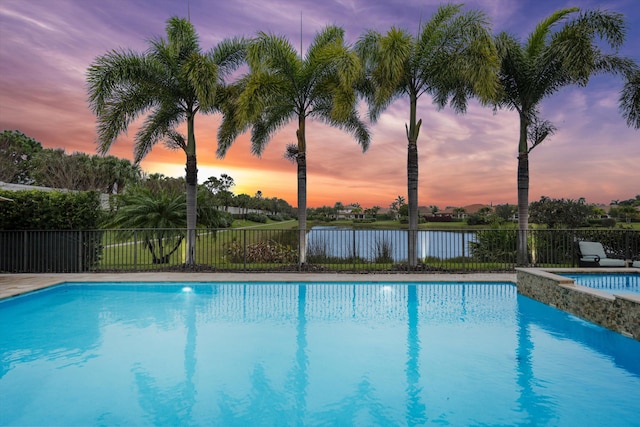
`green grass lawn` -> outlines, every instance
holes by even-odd
[[[298,222],[291,221],[287,223],[260,224],[252,223],[252,227],[243,222],[244,228],[235,228],[223,229],[212,232],[204,230],[198,230],[196,242],[196,264],[207,265],[223,268],[227,266],[231,268],[239,268],[230,264],[228,253],[228,248],[236,242],[243,248],[255,243],[266,240],[279,242],[285,245],[297,240],[297,232],[290,227]],[[103,237],[103,251],[99,268],[104,269],[133,269],[150,270],[182,265],[185,261],[186,242],[183,238],[181,245],[169,258],[169,263],[161,264],[154,264],[151,253],[146,247],[141,235],[136,239],[130,234],[124,239],[117,239],[114,233],[106,233]],[[177,243],[176,236],[164,240],[165,253]]]
[[[247,220],[237,219],[233,221],[231,228],[237,229],[240,228],[252,228],[275,229],[293,229],[297,228],[298,220],[273,221],[269,219],[266,224],[253,222]]]

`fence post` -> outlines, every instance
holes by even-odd
[[[462,256],[461,261],[462,259],[462,270],[463,272],[466,271],[466,265],[465,261],[466,255],[465,235],[465,231],[463,229],[461,236],[462,240],[461,245],[462,250],[461,254]]]
[[[26,229],[24,232],[23,230],[23,262],[22,271],[26,273],[29,272],[28,269],[28,260],[27,262],[28,256],[28,233]]]
[[[576,251],[576,247],[578,244],[575,228],[571,232],[571,243],[570,241],[571,247],[571,267],[574,268],[576,267],[576,258],[577,256]]]
[[[137,269],[137,251],[138,253],[137,246],[137,229],[135,229],[134,232],[133,251],[133,266],[135,272]]]
[[[78,263],[79,272],[83,272],[83,260],[84,256],[83,243],[83,231],[79,229],[79,238],[78,240],[79,244],[79,248],[78,252],[79,256]]]
[[[247,267],[247,249],[246,234],[247,230],[245,228],[243,231],[243,268],[246,273]]]
[[[352,229],[352,235],[353,253],[352,252],[353,260],[353,270],[355,273],[356,269],[356,256],[357,252],[356,245],[356,238],[355,229]]]
[[[629,260],[633,258],[631,256],[630,243],[629,237],[630,235],[630,231],[629,233],[628,231],[624,233],[625,237],[625,260]]]

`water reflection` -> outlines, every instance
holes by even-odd
[[[183,320],[186,338],[184,342],[183,359],[184,378],[174,382],[168,386],[163,386],[156,373],[148,369],[141,363],[135,363],[133,371],[138,392],[137,396],[141,407],[153,421],[153,425],[188,425],[193,423],[192,414],[196,399],[197,392],[194,382],[194,378],[196,371],[197,313],[198,309],[192,286],[186,286],[181,289],[182,294],[177,301],[178,305],[174,308],[179,310],[180,316]],[[167,365],[168,371],[173,368]]]
[[[407,352],[406,373],[407,389],[406,387],[407,399],[407,403],[406,418],[408,426],[422,425],[427,421],[426,416],[426,407],[421,398],[422,390],[420,370],[420,340],[418,328],[419,319],[418,312],[418,302],[416,285],[408,285],[407,312],[408,321],[407,326]]]
[[[307,406],[308,370],[309,358],[307,354],[307,338],[306,301],[306,291],[307,287],[301,284],[298,288],[298,302],[297,313],[296,336],[296,355],[294,369],[292,374],[293,382],[293,391],[295,398],[295,411],[297,422],[296,424],[303,424],[303,417],[307,410]]]
[[[523,415],[528,424],[548,425],[553,416],[552,407],[552,403],[536,392],[535,378],[533,367],[534,362],[533,358],[534,350],[534,346],[532,338],[527,310],[521,310],[518,314],[517,339],[516,366],[517,383],[520,389],[518,399],[519,410]]]

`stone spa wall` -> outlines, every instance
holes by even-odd
[[[630,272],[630,270],[640,273],[637,269],[614,269],[585,271],[585,269],[551,269],[517,268],[517,288],[519,293],[526,296],[575,315],[581,318],[640,341],[640,295],[608,293],[576,284],[573,279],[561,276],[553,273],[583,273],[587,272],[600,273]]]

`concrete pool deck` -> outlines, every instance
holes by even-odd
[[[516,273],[483,273],[461,274],[404,274],[312,273],[221,273],[80,273],[58,274],[0,274],[0,300],[66,282],[200,282],[218,282],[222,283],[235,282],[363,282],[404,282],[408,283],[427,282],[510,282],[516,285]]]

